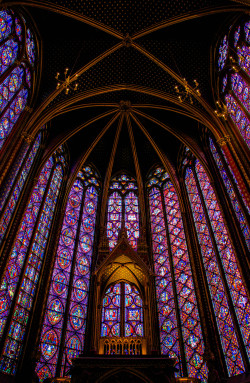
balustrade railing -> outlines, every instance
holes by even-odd
[[[99,352],[100,354],[109,355],[145,355],[146,353],[146,339],[142,337],[102,337],[100,340],[100,347]]]

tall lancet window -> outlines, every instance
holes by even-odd
[[[14,166],[9,173],[0,191],[0,208],[1,212],[0,219],[0,244],[1,244],[17,204],[24,185],[27,178],[30,170],[39,148],[41,140],[41,133],[39,133],[34,142],[32,146],[27,143],[25,143],[19,152]]]
[[[221,176],[227,192],[230,199],[241,229],[245,243],[250,251],[250,231],[249,226],[247,222],[247,217],[250,212],[248,205],[244,203],[244,200],[237,189],[237,182],[234,178],[232,173],[230,172],[229,168],[225,162],[225,158],[221,154],[220,150],[216,148],[216,147],[211,137],[209,140],[210,148],[212,154],[217,166]]]
[[[207,379],[207,369],[203,360],[204,344],[191,266],[182,219],[178,197],[173,184],[168,175],[163,169],[159,167],[149,175],[148,190],[151,224],[152,246],[156,279],[156,291],[160,332],[161,352],[172,357],[177,358],[179,371],[179,375],[197,377],[204,381]]]
[[[57,376],[68,376],[71,365],[71,359],[78,356],[83,351],[88,301],[88,296],[95,230],[98,196],[100,185],[97,174],[90,166],[86,166],[79,173],[69,193],[57,251],[53,268],[45,313],[41,332],[40,345],[41,356],[36,368],[37,373],[41,381],[47,378]]]
[[[209,179],[204,169],[198,160],[194,160],[186,170],[185,177],[185,181],[187,189],[201,251],[203,264],[205,271],[218,330],[221,342],[221,345],[228,370],[229,376],[244,372],[244,367],[242,355],[242,347],[245,347],[246,352],[250,357],[250,348],[249,341],[250,331],[249,326],[250,308],[250,304],[237,261],[237,258],[226,227],[223,218],[216,196]]]
[[[250,52],[249,29],[250,21],[243,21],[241,23],[237,23],[230,29],[229,34],[225,36],[219,46],[218,59],[218,71],[220,83],[220,90],[223,102],[225,102],[230,118],[249,147],[250,147],[250,123],[249,119],[250,105]],[[239,72],[237,68],[241,69]]]
[[[138,190],[136,182],[133,178],[123,174],[124,175],[118,176],[113,178],[110,185],[110,190],[108,202],[107,227],[107,236],[109,240],[109,247],[111,251],[117,244],[119,233],[123,224],[126,230],[128,241],[135,250],[137,247],[137,242],[139,235],[139,203],[137,194]]]
[[[63,178],[64,158],[62,154],[55,154],[46,162],[32,191],[28,204],[21,222],[2,278],[0,283],[0,333],[3,343],[0,360],[0,370],[6,373],[15,374],[21,353],[27,325],[33,305],[44,257],[55,208]]]
[[[18,120],[30,97],[31,91],[34,81],[36,75],[34,70],[35,66],[37,49],[33,35],[31,31],[26,24],[24,18],[17,15],[11,10],[2,10],[0,13],[0,148],[1,148]]]

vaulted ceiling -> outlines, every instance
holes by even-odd
[[[216,86],[216,69],[214,61],[218,41],[236,19],[249,9],[246,1],[214,0],[153,0],[71,0],[27,1],[2,1],[3,5],[21,6],[32,18],[37,29],[41,47],[41,80],[30,121],[26,128],[32,133],[44,123],[48,124],[47,156],[59,145],[66,142],[70,155],[70,168],[76,172],[83,161],[92,162],[104,179],[108,166],[112,174],[122,169],[135,176],[139,169],[144,180],[151,167],[165,158],[174,172],[177,167],[179,151],[183,142],[200,155],[199,142],[202,129],[208,128],[218,137],[223,136],[223,126],[214,113],[215,103],[218,97],[213,90]],[[54,76],[59,72],[63,81],[65,68],[69,68],[71,87],[77,82],[79,84],[77,90],[70,89],[67,95],[62,87],[56,90],[57,81]],[[179,100],[176,85],[181,92],[186,88],[191,96],[186,98],[182,104]],[[201,96],[197,93],[194,79],[198,82]]]

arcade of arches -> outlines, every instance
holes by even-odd
[[[250,351],[250,271],[249,267],[250,233],[249,163],[250,133],[250,8],[247,1],[227,0],[174,0],[169,2],[137,0],[74,0],[20,1],[2,0],[0,14],[0,352],[0,380],[7,383],[56,381],[67,382],[128,382],[185,381],[217,383],[223,381],[248,382]]]

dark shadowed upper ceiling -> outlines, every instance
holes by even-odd
[[[77,170],[83,160],[94,164],[103,178],[110,163],[113,174],[121,169],[136,175],[138,165],[144,180],[150,168],[159,161],[164,152],[170,164],[176,170],[178,155],[182,142],[187,143],[198,155],[200,133],[204,126],[216,128],[216,118],[213,113],[216,97],[213,93],[214,83],[213,70],[214,51],[218,40],[234,21],[250,8],[246,1],[214,0],[79,0],[30,1],[5,1],[1,3],[21,7],[30,14],[38,30],[41,43],[41,82],[34,107],[34,118],[28,126],[31,131],[48,122],[48,155],[60,144],[66,141],[70,156],[70,167]],[[62,80],[65,67],[69,68],[70,80],[78,73],[78,90],[72,90],[66,95],[64,90],[55,90],[57,82],[55,76],[58,71]],[[175,86],[183,91],[185,83],[183,79],[187,80],[193,103],[188,100],[180,104]],[[198,81],[201,97],[196,93],[194,80]],[[113,165],[109,162],[113,158]]]

